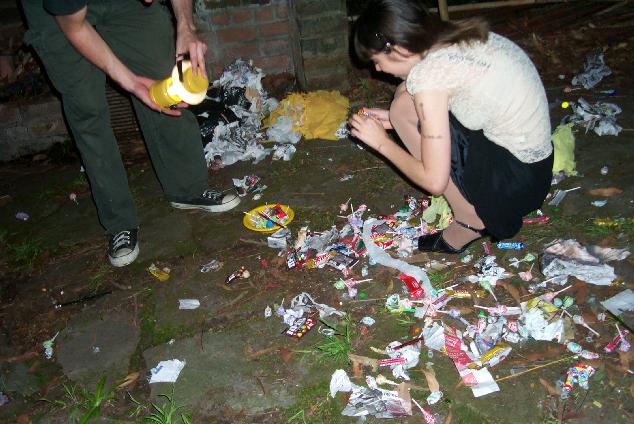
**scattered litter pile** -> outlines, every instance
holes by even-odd
[[[240,59],[226,68],[221,77],[212,84],[203,103],[190,108],[197,116],[203,141],[206,160],[213,170],[240,161],[253,160],[256,164],[272,152],[274,160],[290,160],[296,151],[295,145],[301,138],[334,140],[348,136],[345,128],[349,105],[348,99],[335,91],[317,91],[305,93],[291,93],[280,104],[276,99],[269,97],[262,85],[263,72],[251,63]],[[265,148],[261,142],[269,141],[275,144],[272,148]],[[263,126],[262,117],[267,117]]]
[[[575,102],[565,102],[565,108],[569,104],[574,114],[565,116],[561,121],[561,125],[565,125],[569,123],[583,127],[586,133],[590,130],[594,130],[597,135],[618,135],[622,128],[616,122],[616,116],[622,112],[621,108],[614,103],[610,103],[597,101],[592,104],[581,97]],[[581,85],[588,90],[595,87],[604,77],[612,74],[611,69],[605,64],[603,53],[591,53],[586,56],[584,70],[585,71],[573,77],[572,82],[572,86]],[[617,92],[611,89],[598,92],[604,95],[612,96]],[[568,88],[564,91],[569,92],[575,89]]]
[[[239,58],[235,63],[227,67],[221,77],[213,83],[208,92],[206,100],[199,105],[190,109],[197,115],[203,141],[206,160],[213,167],[217,168],[235,163],[241,160],[249,160],[253,159],[256,163],[262,160],[271,151],[264,148],[260,142],[264,139],[264,135],[260,128],[262,115],[266,115],[278,105],[276,100],[268,96],[262,85],[261,81],[264,75],[260,69]]]
[[[367,259],[360,272],[362,278],[370,275],[370,266],[380,264],[398,271],[403,292],[387,294],[384,301],[385,307],[391,314],[409,315],[420,324],[416,337],[406,340],[393,340],[383,349],[370,348],[378,357],[347,354],[352,366],[353,378],[342,368],[333,373],[330,385],[331,397],[339,391],[351,394],[342,414],[347,416],[389,418],[413,415],[412,404],[416,405],[428,423],[441,422],[441,418],[419,404],[409,392],[414,389],[428,392],[427,405],[433,405],[443,397],[429,361],[424,370],[427,387],[416,386],[408,371],[418,367],[421,354],[425,349],[430,360],[438,353],[451,359],[463,384],[470,388],[475,398],[501,390],[498,382],[514,375],[495,379],[490,370],[534,339],[563,345],[568,354],[557,360],[531,368],[527,367],[521,374],[565,361],[571,364],[563,369],[556,390],[562,400],[567,399],[578,387],[587,390],[596,368],[583,361],[591,361],[618,350],[629,351],[628,332],[616,326],[616,337],[611,333],[600,333],[591,324],[605,319],[604,313],[595,319],[576,302],[571,292],[584,282],[601,285],[612,283],[616,278],[612,268],[604,262],[625,259],[630,253],[625,249],[612,249],[595,246],[586,248],[574,240],[556,240],[544,246],[540,262],[544,281],[534,277],[531,271],[537,262],[537,255],[528,252],[520,258],[512,257],[507,262],[529,284],[519,287],[507,281],[513,274],[499,264],[488,243],[483,243],[484,255],[472,265],[474,272],[445,287],[432,287],[425,269],[409,264],[398,258],[412,256],[415,238],[438,230],[437,226],[424,220],[425,212],[431,210],[434,200],[406,197],[405,206],[392,215],[379,219],[363,216],[368,210],[363,204],[340,217],[346,221],[340,229],[335,226],[318,234],[304,226],[279,254],[286,255],[288,269],[333,267],[344,275],[334,283],[336,288],[344,292],[338,296],[343,306],[364,298],[361,284],[371,284],[372,278],[354,279],[353,268]],[[325,317],[344,318],[346,313],[327,305],[318,303],[307,293],[302,293],[292,300],[290,307],[276,306],[276,311],[287,327],[283,334],[299,339],[303,337]],[[500,249],[524,249],[523,242],[499,244]],[[338,337],[333,328],[320,328],[319,332],[328,337]],[[389,380],[379,373],[381,368],[388,368],[396,381]],[[503,287],[515,303],[501,302]],[[374,324],[374,318],[365,316],[362,321],[367,326]],[[582,281],[574,285],[565,285],[572,276]],[[600,354],[593,348],[601,343],[606,345]],[[348,212],[347,202],[339,207],[342,213]],[[264,316],[273,316],[268,306]],[[441,216],[447,212],[437,210],[435,215]],[[553,285],[560,286],[556,291],[548,289]]]

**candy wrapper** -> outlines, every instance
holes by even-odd
[[[260,177],[253,175],[247,175],[240,179],[233,178],[233,184],[239,196],[243,197],[250,193],[254,194],[257,193],[261,193],[268,187],[265,185],[260,183]]]
[[[575,384],[578,384],[583,390],[588,390],[590,377],[595,373],[595,369],[591,366],[579,363],[568,369],[562,387],[560,396],[563,401],[570,396]]]
[[[169,275],[171,270],[169,268],[165,267],[163,269],[159,269],[153,262],[147,269],[147,271],[161,282],[166,281],[168,280],[170,275]]]
[[[409,381],[409,376],[406,370],[414,367],[418,364],[420,355],[420,345],[417,343],[413,345],[406,346],[397,350],[393,349],[396,347],[401,345],[401,343],[397,341],[393,341],[384,349],[391,359],[397,359],[401,361],[390,364],[394,377],[403,379]]]
[[[296,319],[283,333],[285,335],[289,337],[300,339],[306,334],[314,327],[315,323],[313,319],[301,317]]]
[[[418,281],[413,277],[409,275],[405,274],[400,274],[399,278],[406,286],[413,300],[416,300],[424,296],[425,291],[420,285]]]

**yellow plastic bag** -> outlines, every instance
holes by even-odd
[[[577,174],[576,169],[576,163],[574,158],[575,140],[572,130],[573,123],[563,125],[559,125],[552,134],[552,139],[554,147],[554,153],[553,174],[557,174],[558,172],[562,171],[569,176]]]
[[[337,91],[330,91],[320,90],[306,93],[291,93],[282,101],[277,109],[272,112],[264,121],[264,128],[270,127],[275,124],[279,117],[290,117],[293,122],[293,130],[299,132],[307,139],[337,140],[336,132],[348,118],[349,100]]]

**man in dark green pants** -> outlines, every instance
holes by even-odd
[[[154,80],[164,78],[170,74],[178,55],[189,54],[194,69],[206,75],[204,55],[208,47],[196,37],[192,14],[192,0],[171,0],[176,23],[176,38],[171,14],[167,7],[157,1],[142,0],[21,0],[29,28],[25,38],[38,53],[53,84],[61,95],[65,116],[81,155],[101,223],[110,235],[108,255],[113,266],[126,266],[138,257],[138,218],[129,188],[126,174],[111,126],[105,92],[106,76],[132,95],[133,104],[153,165],[166,196],[174,207],[185,209],[201,209],[211,212],[221,212],[234,208],[239,202],[239,197],[208,188],[207,171],[199,129],[195,117],[187,110],[161,110],[149,97],[148,89]]]

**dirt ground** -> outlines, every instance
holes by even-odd
[[[404,195],[424,196],[377,156],[356,146],[353,141],[302,141],[291,162],[239,163],[210,173],[211,185],[229,187],[232,179],[255,173],[268,187],[259,201],[246,196],[235,210],[219,215],[173,210],[163,196],[140,141],[121,146],[141,221],[139,259],[124,269],[111,268],[105,254],[107,239],[100,225],[76,153],[68,146],[0,166],[0,392],[8,397],[0,409],[0,422],[62,423],[79,421],[92,413],[91,422],[142,422],[155,413],[156,422],[181,422],[181,412],[197,423],[346,423],[358,420],[340,415],[348,397],[329,395],[330,377],[336,369],[344,369],[356,384],[365,385],[355,374],[347,353],[382,359],[372,348],[384,349],[392,340],[407,341],[419,334],[422,323],[410,314],[390,314],[385,308],[386,296],[402,292],[397,271],[378,265],[369,267],[370,282],[362,283],[354,300],[333,285],[343,274],[332,268],[287,270],[284,257],[266,245],[266,236],[248,230],[242,225],[243,213],[265,202],[278,202],[292,206],[296,219],[288,226],[295,235],[302,225],[319,232],[344,225],[338,206],[350,198],[353,205],[367,204],[368,216],[391,215],[404,205]],[[531,297],[518,273],[530,270],[537,281],[545,280],[537,265],[522,263],[517,269],[510,266],[511,258],[542,253],[544,244],[558,238],[575,239],[582,244],[631,249],[634,232],[634,66],[634,16],[631,2],[579,2],[536,7],[499,9],[486,12],[495,31],[508,36],[527,50],[536,64],[546,86],[554,129],[569,111],[561,108],[562,101],[609,101],[623,108],[616,121],[624,128],[618,136],[601,136],[575,128],[577,176],[568,177],[552,189],[573,189],[557,207],[543,205],[549,222],[527,224],[513,240],[525,243],[522,252],[492,248],[499,264],[512,274],[493,289],[500,304],[512,306]],[[491,371],[501,391],[477,398],[461,382],[453,362],[443,354],[423,348],[419,365],[411,369],[412,397],[444,423],[625,423],[634,421],[634,383],[631,352],[602,352],[616,334],[615,324],[627,327],[612,316],[599,322],[600,302],[634,285],[634,258],[611,262],[618,279],[603,287],[570,278],[573,307],[600,336],[587,338],[589,332],[577,326],[574,340],[601,356],[594,360],[575,359],[562,344],[532,340],[514,346],[511,354]],[[285,302],[306,291],[317,301],[347,312],[345,319],[326,318],[299,341],[281,335],[286,327],[277,315],[265,319],[264,309]],[[464,277],[477,273],[472,264],[484,254],[476,243],[461,257],[419,254],[409,259],[412,264],[427,267],[431,282],[437,289],[464,282]],[[361,69],[351,71],[353,89],[347,94],[353,106],[387,106],[393,85]],[[581,71],[586,53],[601,51],[613,72],[593,89],[565,92],[573,75]],[[580,362],[596,368],[586,391],[576,386],[569,400],[561,401],[556,385],[569,367]],[[187,362],[176,383],[149,384],[150,370],[163,360],[181,359]],[[436,405],[427,406],[428,386],[423,370],[434,374],[444,395]],[[457,299],[447,306],[461,309],[466,320],[476,322],[477,316],[472,299]],[[252,276],[227,286],[224,278],[243,265]],[[169,280],[160,282],[146,270],[151,264],[171,269]],[[178,299],[199,299],[199,309],[178,310]],[[42,343],[56,335],[52,360],[45,358]],[[223,263],[222,269],[201,274],[200,267],[214,259]],[[423,416],[415,407],[413,416],[393,420],[405,423],[423,423]],[[360,279],[366,258],[353,268],[352,278]],[[317,327],[336,329],[333,338],[320,334]],[[371,327],[358,323],[367,315],[377,320]],[[491,295],[477,301],[488,306],[496,305]],[[29,213],[29,221],[16,220],[17,212]],[[607,196],[592,194],[591,190],[608,188]],[[616,222],[613,226],[598,225],[597,218]],[[591,205],[595,200],[608,200],[603,208]],[[461,327],[458,321],[442,317],[445,322]],[[460,260],[468,254],[475,258],[470,262]],[[391,379],[389,368],[381,373]]]

